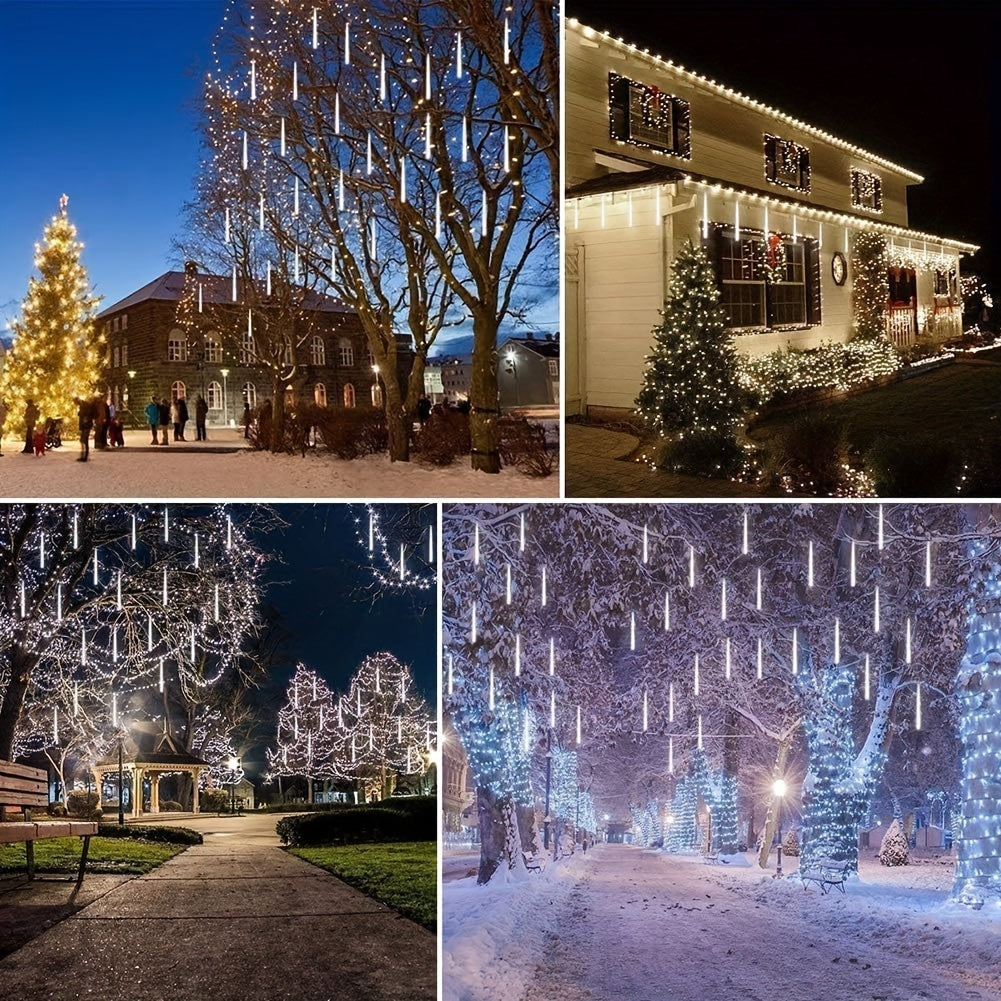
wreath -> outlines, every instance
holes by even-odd
[[[772,283],[780,283],[784,281],[786,276],[787,255],[785,245],[781,235],[777,233],[769,233],[766,240],[765,259],[765,275],[767,280]]]

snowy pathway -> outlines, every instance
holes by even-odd
[[[577,885],[548,918],[543,951],[526,998],[559,997],[564,1001],[723,1001],[732,997],[748,1001],[883,1001],[999,999],[1001,994],[981,984],[1000,982],[997,944],[988,950],[979,973],[951,968],[930,947],[909,956],[891,953],[882,937],[863,936],[851,909],[852,899],[803,892],[797,879],[776,886],[758,870],[718,870],[693,859],[667,856],[624,845],[602,845],[580,862]]]

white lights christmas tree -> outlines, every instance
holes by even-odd
[[[99,299],[92,295],[86,271],[81,261],[82,245],[67,214],[68,199],[64,195],[60,201],[60,211],[46,224],[42,243],[36,245],[34,262],[40,276],[29,278],[28,293],[21,306],[21,317],[12,323],[14,339],[0,378],[0,395],[10,407],[6,430],[24,435],[23,409],[27,400],[32,399],[40,412],[40,423],[49,418],[69,418],[76,414],[75,397],[90,397],[95,391],[99,376],[99,337],[94,320]]]

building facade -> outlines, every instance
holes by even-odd
[[[589,407],[632,408],[670,281],[672,260],[686,241],[705,247],[713,263],[727,321],[738,350],[748,356],[848,340],[852,334],[853,245],[860,232],[878,232],[885,240],[887,267],[886,334],[901,349],[922,337],[945,338],[961,333],[959,258],[977,247],[908,228],[906,188],[923,180],[913,171],[649,53],[569,19],[565,34],[566,137],[566,412],[583,412]]]
[[[560,373],[559,369],[560,347],[558,336],[548,335],[540,339],[528,334],[522,337],[510,337],[499,347],[498,382],[501,411],[515,411],[526,408],[546,408],[559,405]]]
[[[168,272],[101,312],[96,320],[103,328],[106,344],[104,367],[107,397],[137,425],[145,424],[144,409],[150,398],[187,398],[192,421],[194,416],[193,402],[200,394],[208,404],[208,424],[218,426],[237,424],[248,402],[253,410],[271,398],[274,389],[272,372],[256,360],[259,347],[251,333],[233,334],[248,308],[232,300],[229,279],[197,273],[189,264],[187,272]],[[358,314],[336,299],[308,292],[284,348],[284,369],[291,373],[285,384],[286,404],[313,403],[323,406],[382,406],[383,390]],[[197,287],[199,300],[189,313],[190,322],[184,323],[179,305],[186,292]],[[412,352],[405,345],[397,358],[405,380],[412,363]]]

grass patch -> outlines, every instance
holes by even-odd
[[[86,873],[143,874],[154,869],[183,850],[185,846],[173,844],[148,842],[144,840],[95,836],[91,838]],[[37,839],[34,843],[35,868],[37,872],[74,875],[78,870],[83,839],[77,837]],[[0,874],[26,873],[27,864],[24,843],[0,845]]]
[[[878,438],[906,442],[918,428],[932,431],[939,441],[948,443],[956,455],[973,458],[982,451],[985,435],[1001,433],[1001,422],[997,402],[1001,394],[1001,366],[954,363],[887,387],[850,397],[823,407],[810,408],[812,413],[843,425],[849,449],[858,455],[867,452]],[[778,448],[785,433],[802,415],[803,411],[792,411],[771,416],[758,423],[747,435],[754,443],[769,450]]]
[[[430,930],[435,930],[437,913],[437,883],[436,872],[437,842],[399,842],[390,843],[290,849],[291,853],[332,873],[363,892]]]

